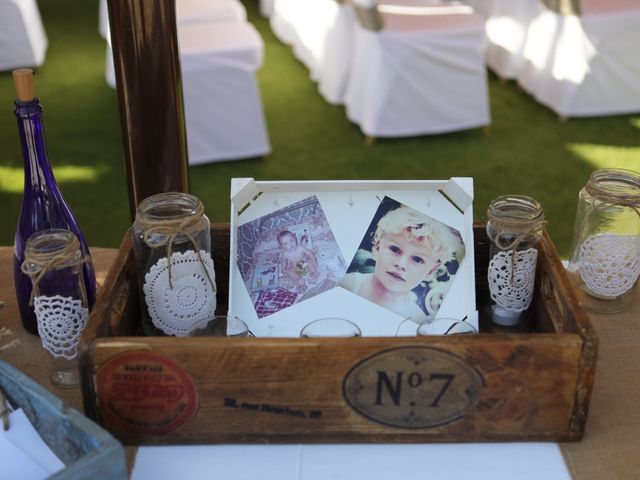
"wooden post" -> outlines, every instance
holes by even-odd
[[[109,19],[120,112],[129,193],[130,211],[133,220],[138,203],[149,195],[169,191],[188,191],[189,187],[186,137],[176,23],[175,1],[141,0],[108,0]]]

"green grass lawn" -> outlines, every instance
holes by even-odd
[[[567,257],[573,228],[577,194],[594,168],[616,167],[640,170],[640,115],[579,119],[560,124],[554,113],[536,103],[513,82],[502,84],[491,75],[489,83],[493,124],[488,137],[480,129],[443,135],[380,141],[373,146],[365,146],[359,128],[346,120],[344,108],[329,105],[320,97],[305,68],[293,58],[289,48],[279,43],[269,30],[268,22],[257,14],[257,1],[247,3],[250,21],[258,28],[265,42],[265,63],[258,75],[273,152],[266,158],[206,165],[191,168],[191,191],[202,199],[213,223],[229,221],[229,180],[234,177],[253,177],[259,179],[441,179],[453,176],[473,176],[475,183],[475,217],[482,220],[490,199],[509,192],[532,195],[542,203],[548,217],[551,234],[562,255]],[[128,205],[116,93],[104,81],[105,42],[98,35],[98,1],[40,0],[39,4],[49,39],[46,63],[36,74],[36,90],[45,107],[45,122],[50,156],[59,184],[86,233],[90,245],[117,247],[129,223]],[[0,225],[0,245],[11,245],[22,194],[22,160],[13,110],[14,91],[9,72],[0,74]]]

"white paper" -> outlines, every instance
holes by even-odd
[[[20,478],[21,480],[45,478],[63,469],[64,465],[45,443],[27,418],[22,409],[18,409],[10,413],[9,418],[10,427],[7,432],[0,428],[0,453],[2,478]]]
[[[258,446],[237,445],[178,447],[141,447],[138,451],[132,476],[133,480],[152,478],[156,480],[179,478],[185,480],[206,478],[280,480],[380,480],[403,479],[454,480],[472,478],[476,480],[571,480],[557,443],[460,443],[456,444],[412,444],[408,445],[388,444],[360,445],[281,445]]]

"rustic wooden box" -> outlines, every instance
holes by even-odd
[[[578,302],[550,237],[546,233],[541,243],[535,297],[531,311],[531,331],[516,333],[488,329],[476,336],[328,339],[287,339],[204,337],[195,338],[147,337],[140,336],[138,296],[130,235],[126,235],[82,337],[81,362],[85,412],[127,444],[181,444],[227,442],[374,442],[553,441],[576,441],[583,437],[595,370],[598,340],[588,318]],[[219,305],[228,297],[229,225],[216,225],[212,230]],[[475,235],[477,302],[480,311],[488,301],[486,278],[488,243],[483,226],[476,226]]]

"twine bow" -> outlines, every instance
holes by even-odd
[[[542,211],[538,217],[529,220],[523,219],[513,219],[497,218],[489,209],[488,215],[491,225],[501,232],[497,234],[494,241],[497,248],[502,251],[512,251],[511,268],[511,277],[510,281],[513,285],[515,281],[515,274],[516,252],[521,243],[529,236],[534,234],[544,228],[547,222]],[[502,241],[507,236],[511,236],[515,234],[515,239],[505,246]]]
[[[73,235],[68,242],[59,250],[55,252],[35,252],[28,249],[25,252],[25,258],[21,266],[21,271],[28,276],[29,276],[32,282],[32,288],[29,304],[32,307],[34,298],[40,294],[39,286],[46,274],[54,270],[64,268],[70,268],[82,265],[90,261],[90,256],[78,256],[80,245],[77,237]],[[84,282],[80,281],[80,285],[84,290]]]
[[[166,255],[168,267],[168,272],[169,288],[173,290],[172,267],[172,262],[173,244],[176,238],[182,235],[186,236],[193,246],[203,270],[214,292],[216,291],[215,285],[208,272],[193,234],[195,230],[199,227],[204,211],[202,204],[199,204],[196,208],[196,213],[183,219],[178,219],[172,218],[162,219],[144,220],[139,216],[136,221],[144,231],[143,240],[146,245],[153,249],[166,246]],[[151,235],[160,235],[164,237],[163,242],[151,242]]]

